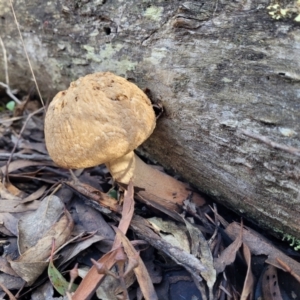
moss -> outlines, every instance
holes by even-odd
[[[295,251],[299,251],[300,249],[300,239],[298,239],[290,234],[284,233],[281,230],[277,229],[275,230],[274,230],[278,235],[282,237],[282,241],[288,241],[291,248],[292,246]]]
[[[290,242],[290,246],[294,248],[295,252],[296,251],[300,250],[300,240],[288,234],[284,234],[282,239],[283,241],[288,240],[286,241]]]
[[[269,14],[273,19],[278,20],[286,18],[291,18],[293,17],[295,22],[300,22],[300,0],[297,0],[290,4],[284,7],[277,3],[270,4],[267,8],[269,10]],[[296,18],[295,16],[296,14]]]

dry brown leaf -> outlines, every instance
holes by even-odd
[[[85,276],[77,289],[72,297],[72,300],[80,300],[85,299],[87,300],[91,298],[96,291],[98,286],[103,278],[107,275],[103,274],[99,274],[95,266],[93,266],[89,271],[87,275]],[[117,250],[112,250],[114,251],[109,252],[102,256],[98,262],[99,263],[106,265],[107,269],[109,270],[113,267],[116,262],[115,257]]]
[[[12,123],[15,121],[22,119],[24,117],[9,117],[9,115],[4,115],[4,116],[1,114],[0,124],[5,127],[7,128],[11,127]]]
[[[214,267],[213,257],[209,246],[207,241],[201,231],[195,226],[184,219],[183,219],[190,235],[191,241],[191,249],[194,249],[192,254],[199,258],[201,262],[205,268],[205,270],[201,271],[201,275],[205,280],[209,289],[209,299],[213,299],[213,287],[216,280],[216,271]]]
[[[239,233],[232,238],[235,241],[232,243],[226,248],[224,250],[219,257],[216,258],[214,262],[214,266],[216,270],[217,274],[218,274],[224,271],[226,266],[230,265],[231,264],[235,261],[237,251],[238,251],[242,244],[242,240],[243,230],[241,226],[239,232]]]
[[[72,239],[72,243],[67,245],[61,250],[59,254],[60,256],[57,263],[56,262],[57,267],[58,267],[64,264],[70,260],[74,257],[79,253],[91,246],[91,245],[100,241],[104,239],[105,238],[99,235],[94,235],[89,238],[84,239],[83,241],[75,243]]]
[[[64,205],[58,196],[49,196],[43,199],[43,201],[39,201],[40,207],[35,211],[21,217],[19,221],[18,228],[19,235],[18,240],[19,250],[21,254],[28,250],[30,248],[37,244],[37,243],[45,234],[51,227],[58,220],[62,213],[64,209]]]
[[[146,300],[156,300],[158,299],[150,277],[148,272],[143,262],[138,253],[127,238],[119,229],[115,228],[116,232],[116,238],[118,238],[122,242],[124,249],[125,253],[127,254],[128,260],[132,259],[134,260],[138,260],[138,265],[133,270],[135,274],[141,290],[143,295]]]
[[[55,240],[55,249],[59,248],[63,244],[68,240],[72,231],[74,224],[71,216],[69,212],[65,210],[65,214],[61,217],[59,221],[54,224],[36,244],[36,245],[30,248],[25,252],[21,254],[20,258],[18,260],[19,262],[23,262],[42,261],[46,259],[50,256],[52,247],[53,239]]]
[[[121,293],[122,291],[121,289],[119,280],[111,276],[105,276],[101,282],[100,286],[96,289],[96,294],[99,299],[108,300],[118,300],[117,295]],[[133,272],[132,271],[131,276],[126,276],[125,281],[126,286],[127,288],[131,286],[136,280],[136,278]],[[87,274],[90,268],[86,267],[84,268],[79,268],[78,271],[79,273],[79,277],[84,278]]]
[[[251,270],[251,253],[249,248],[244,242],[243,244],[243,251],[244,257],[248,267],[247,270],[246,278],[245,279],[243,288],[241,296],[241,300],[253,299],[254,282],[254,278],[253,274]]]
[[[33,262],[25,262],[11,261],[10,263],[15,272],[19,275],[21,279],[25,281],[28,285],[32,285],[34,282],[42,273],[47,267],[49,263],[47,262],[41,262],[37,261]]]
[[[0,210],[1,212],[14,213],[18,213],[22,212],[35,210],[38,209],[39,205],[40,205],[40,201],[32,201],[31,203],[25,204],[20,204],[20,200],[7,200],[2,198],[1,200],[0,198]]]
[[[20,190],[10,182],[6,182],[5,187],[9,193],[18,197],[21,198],[25,197],[27,194],[23,191]]]
[[[181,221],[181,217],[179,215],[177,211],[178,209],[178,207],[175,208],[176,204],[174,203],[170,203],[172,208],[170,209],[170,205],[168,205],[169,207],[166,207],[166,203],[169,203],[166,201],[165,203],[161,203],[148,200],[147,198],[142,195],[143,194],[141,191],[137,191],[135,195],[136,199],[144,203],[149,207],[151,207],[155,209],[164,213],[173,219],[179,221]]]
[[[198,259],[193,255],[184,251],[177,247],[173,246],[169,243],[165,241],[158,235],[153,231],[151,224],[145,219],[135,214],[130,225],[134,232],[155,248],[163,252],[175,261],[179,265],[183,266],[187,271],[196,276],[198,280],[202,280],[198,274],[207,269],[202,265],[199,259]]]
[[[2,182],[0,182],[0,197],[1,201],[4,200],[10,200],[17,201],[21,201],[21,198],[14,193],[10,191],[6,188]],[[1,212],[3,212],[2,209]]]
[[[65,182],[65,184],[78,193],[79,193],[83,195],[88,199],[92,199],[91,203],[93,206],[93,202],[99,203],[99,207],[96,208],[101,209],[101,207],[107,208],[114,212],[121,213],[123,208],[119,205],[117,200],[111,197],[97,189],[87,184],[82,183],[78,181],[77,182],[71,181],[68,182]]]
[[[5,257],[0,257],[0,271],[6,274],[13,276],[18,277],[17,273],[12,269],[9,263]]]
[[[0,225],[0,235],[8,237],[10,236],[14,236],[14,234],[13,234],[8,230],[1,224]]]
[[[42,186],[36,191],[25,198],[20,202],[20,204],[24,204],[38,199],[43,195],[47,188],[47,186],[45,185],[43,186]]]
[[[97,270],[95,266],[93,266],[86,275],[73,295],[72,300],[90,299],[96,291],[102,279],[104,278],[105,274],[98,274]],[[133,185],[130,181],[128,188],[128,193],[124,200],[123,206],[124,212],[122,210],[122,218],[119,223],[119,227],[122,227],[122,233],[126,234],[132,216],[128,217],[124,214],[133,214],[133,209],[134,209],[132,201],[133,201]],[[93,197],[90,189],[95,189],[89,186],[80,183],[81,192],[89,197],[92,196],[92,199],[102,204],[103,198],[106,206],[115,208],[114,212],[115,211],[119,211],[117,204],[111,201],[110,197],[100,192],[97,198]],[[108,269],[111,269],[116,262],[115,258],[115,254],[116,250],[103,255],[100,260],[97,261],[100,263],[104,263]],[[121,244],[121,239],[115,238],[113,249],[119,248]],[[72,183],[72,186],[74,189],[74,184]],[[78,184],[75,185],[78,189]],[[125,219],[122,221],[123,217]]]
[[[278,283],[277,271],[276,267],[270,265],[265,269],[262,280],[262,285],[263,299],[266,300],[283,300]]]
[[[180,248],[185,251],[191,254],[189,236],[188,238],[187,229],[185,225],[180,223],[178,224],[170,220],[164,220],[160,218],[156,217],[153,217],[146,220],[152,225],[152,226],[155,231],[161,238],[169,243],[174,246]],[[196,253],[192,253],[192,254],[196,255]]]
[[[113,241],[115,237],[115,232],[107,222],[99,211],[89,206],[82,202],[82,200],[78,199],[74,199],[74,201],[73,205],[75,208],[77,213],[78,223],[82,225],[84,230],[87,232],[96,232],[104,238],[113,242]],[[103,252],[105,253],[110,250],[110,248]]]
[[[165,221],[159,218],[151,218],[147,220],[160,237],[170,245],[167,246],[173,246],[181,251],[181,255],[178,251],[172,251],[171,259],[172,257],[176,261],[175,253],[183,257],[187,255],[195,260],[199,264],[194,264],[194,266],[199,265],[203,266],[200,273],[206,281],[209,288],[210,298],[213,294],[213,286],[216,279],[216,272],[213,265],[213,258],[208,244],[200,230],[196,227],[195,227],[180,216],[178,216],[185,225],[181,224],[176,224],[172,221]],[[186,268],[191,274],[195,280],[196,285],[201,279],[196,273],[194,269]]]
[[[289,257],[280,251],[276,248],[266,239],[255,231],[250,229],[251,228],[244,227],[243,232],[243,242],[248,246],[250,250],[253,255],[264,255],[268,256],[266,262],[280,269],[285,270],[280,264],[277,259],[279,259],[287,265],[292,266],[295,273],[300,277],[300,263]],[[241,229],[240,224],[233,222],[225,230],[231,239],[234,239],[239,233]]]
[[[102,282],[101,283],[96,292],[97,297],[100,299],[107,299],[112,300],[114,299],[119,300],[118,295],[119,297],[121,293],[122,295],[123,289],[121,285],[120,286],[120,281],[110,276],[106,276]],[[136,282],[136,277],[134,273],[135,272],[129,272],[131,273],[127,275],[124,280],[125,284],[125,287],[128,288],[133,284]],[[103,291],[106,290],[105,294]]]
[[[48,153],[46,149],[45,143],[34,142],[30,142],[26,140],[22,139],[23,140],[20,140],[18,145],[18,149],[26,149],[33,150],[40,153],[48,155]]]
[[[10,163],[8,169],[8,173],[27,167],[34,166],[38,166],[53,165],[53,162],[49,161],[42,161],[36,162],[38,161],[22,160],[17,160]],[[6,165],[2,167],[1,166],[1,170],[5,175],[6,169]]]
[[[17,236],[18,234],[18,219],[11,214],[9,213],[0,213],[0,223],[10,232],[14,235]]]
[[[43,271],[48,264],[46,261],[50,256],[52,247],[53,239],[55,240],[55,249],[59,248],[70,236],[74,225],[72,218],[68,211],[65,211],[65,213],[58,222],[53,225],[37,243],[37,244],[29,249],[25,252],[16,260],[9,262],[11,266],[16,273],[29,284],[33,283]]]
[[[134,190],[132,181],[130,181],[127,189],[124,193],[123,207],[122,212],[122,217],[119,224],[118,228],[124,233],[126,233],[129,227],[134,211],[134,197],[133,199],[134,194]],[[119,245],[113,245],[116,247]]]

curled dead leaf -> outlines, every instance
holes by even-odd
[[[241,300],[253,299],[254,281],[254,276],[251,269],[251,253],[249,248],[244,242],[243,244],[243,254],[247,264],[247,272],[246,277],[244,283],[243,290],[241,296]]]
[[[119,229],[115,228],[114,228],[116,232],[116,237],[118,237],[121,241],[124,248],[124,250],[127,255],[129,262],[130,260],[135,261],[131,264],[133,265],[133,270],[137,278],[140,287],[144,297],[147,300],[156,300],[158,299],[148,272],[143,262],[138,253],[130,242],[124,234]]]
[[[10,261],[10,264],[13,270],[23,279],[29,284],[32,284],[44,270],[48,264],[47,260],[51,253],[52,244],[53,238],[55,241],[55,247],[58,248],[69,238],[73,228],[74,224],[71,216],[67,210],[64,214],[60,220],[51,227],[42,238],[38,241],[36,245],[30,248],[25,252],[15,261]]]
[[[216,270],[218,274],[224,271],[226,266],[232,264],[235,260],[237,252],[241,246],[242,244],[242,240],[243,228],[242,225],[239,229],[239,233],[233,238],[235,238],[233,242],[222,252],[220,256],[215,259],[214,265]]]

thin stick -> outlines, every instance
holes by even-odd
[[[10,2],[11,7],[14,18],[19,34],[23,47],[25,53],[30,69],[31,72],[34,80],[37,91],[42,103],[44,109],[45,109],[45,105],[41,94],[39,88],[31,63],[28,55],[22,35],[17,18],[15,12],[12,0],[9,0]]]
[[[247,136],[260,141],[276,149],[279,149],[287,152],[294,155],[299,156],[300,156],[300,149],[288,146],[274,142],[266,137],[246,130],[241,130],[242,133]]]
[[[5,81],[8,86],[9,84],[8,68],[7,57],[6,49],[5,47],[2,39],[0,36],[0,43],[2,48],[3,54],[4,63],[5,77]]]
[[[20,117],[15,117],[4,119],[0,119],[0,124],[4,124],[4,123],[16,121],[24,118],[24,116],[18,116]]]
[[[288,265],[283,261],[281,259],[277,258],[276,258],[279,264],[284,270],[285,271],[289,273],[300,283],[300,276]]]
[[[208,242],[209,246],[210,246],[216,237],[217,236],[220,224],[220,220],[219,222],[217,215],[218,213],[216,204],[214,203],[213,205],[214,209],[213,209],[210,207],[214,213],[215,223],[215,229],[213,234],[209,240]]]
[[[11,98],[18,104],[22,103],[21,102],[18,98],[14,96],[9,86],[8,66],[7,60],[7,56],[6,49],[3,42],[2,38],[0,36],[0,43],[2,48],[3,54],[4,66],[5,78],[6,84],[5,84],[2,82],[0,82],[0,85],[4,87],[6,90],[7,95]]]
[[[10,88],[7,84],[5,84],[2,82],[0,82],[0,85],[4,87],[8,96],[14,100],[17,104],[20,104],[21,102],[18,98],[14,96]]]
[[[5,160],[11,157],[13,158],[11,159],[22,159],[27,160],[44,161],[52,161],[52,160],[48,155],[38,154],[36,153],[32,154],[14,153],[1,153],[0,151],[0,160]]]
[[[10,300],[17,300],[13,294],[1,283],[0,282],[0,286],[4,292],[8,295]]]

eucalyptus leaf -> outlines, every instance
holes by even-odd
[[[69,288],[69,284],[59,271],[56,269],[52,261],[49,262],[48,271],[48,275],[51,282],[53,286],[60,295],[65,296]],[[76,290],[77,286],[78,285],[72,284],[70,292],[74,292]]]

